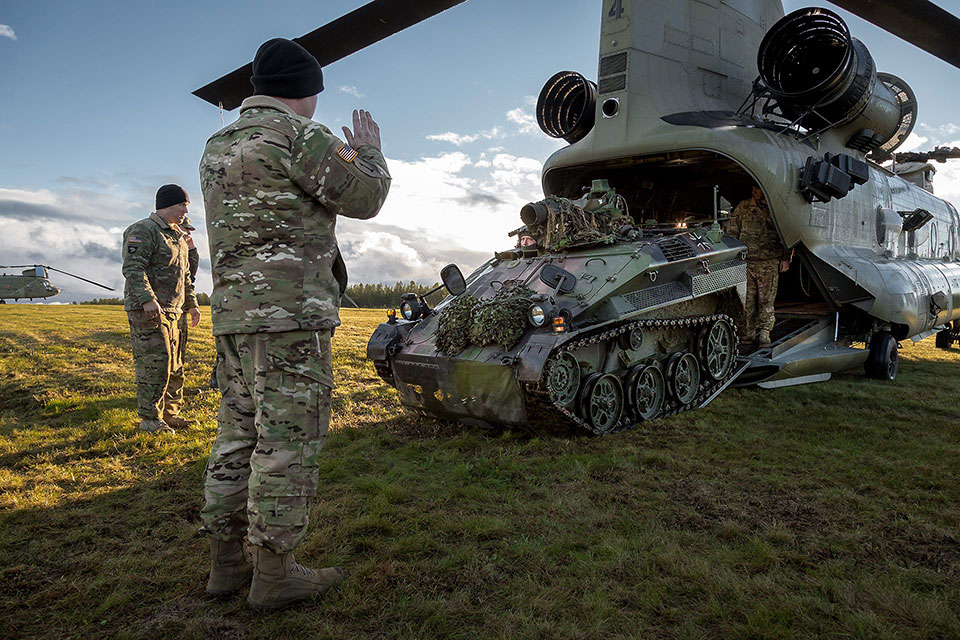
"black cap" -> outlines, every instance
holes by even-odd
[[[266,41],[260,46],[253,61],[251,81],[255,94],[292,98],[302,98],[315,95],[323,91],[323,78],[321,66],[313,55],[300,45],[287,39],[277,38]]]
[[[177,184],[167,184],[160,187],[157,192],[155,205],[157,210],[178,204],[185,203],[189,203],[189,198],[185,190]]]

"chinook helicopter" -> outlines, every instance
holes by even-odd
[[[380,376],[397,387],[404,405],[468,423],[519,425],[565,421],[599,434],[683,410],[704,406],[732,383],[770,387],[827,380],[833,373],[862,366],[871,378],[895,379],[899,341],[938,334],[937,346],[948,347],[960,336],[960,217],[953,205],[931,194],[924,169],[898,166],[894,154],[916,125],[918,101],[905,80],[879,72],[869,51],[835,12],[817,6],[785,15],[780,0],[603,0],[597,82],[569,70],[550,77],[537,102],[537,121],[544,132],[569,143],[546,160],[541,177],[546,200],[523,208],[521,232],[541,233],[556,222],[558,207],[583,218],[634,221],[598,235],[602,242],[502,250],[465,280],[453,266],[441,275],[452,295],[432,310],[416,295],[401,301],[402,320],[392,318],[376,330],[367,348]],[[743,200],[755,186],[763,192],[782,244],[796,256],[781,282],[772,345],[740,355],[734,309],[746,289],[745,245],[722,231],[723,204]],[[475,344],[457,353],[442,353],[437,341],[445,309],[462,293],[490,301],[508,284],[520,283],[530,291],[527,333],[513,345]],[[324,65],[457,4],[455,0],[408,2],[377,0],[297,40]],[[837,0],[833,2],[958,67],[960,20],[927,0]],[[194,93],[229,110],[251,92],[249,64]]]
[[[58,272],[111,291],[115,289],[78,276],[46,265],[22,265],[4,266],[0,265],[0,269],[17,269],[27,267],[20,275],[12,275],[0,274],[0,304],[5,304],[7,299],[12,299],[16,301],[22,299],[48,298],[59,294],[61,290],[50,283],[48,271]]]

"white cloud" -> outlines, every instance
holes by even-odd
[[[123,280],[120,270],[122,259],[120,243],[123,231],[131,223],[148,215],[154,203],[140,202],[124,193],[118,187],[106,185],[101,192],[70,187],[58,192],[48,189],[32,190],[0,188],[0,252],[5,264],[45,264],[113,287],[117,291],[111,292],[61,274],[51,273],[51,282],[62,289],[57,301],[85,300],[96,297],[122,297]],[[198,274],[198,291],[211,291],[202,201],[197,197],[190,205],[191,220],[197,228],[193,235],[201,255],[201,268]],[[92,180],[59,180],[65,184],[93,184]]]
[[[426,136],[427,140],[451,143],[458,147],[467,144],[477,141],[481,137],[478,135],[461,135],[454,132],[447,132],[439,134],[431,134]]]
[[[359,99],[366,98],[365,94],[360,92],[357,87],[349,85],[338,86],[339,91],[347,94]]]
[[[4,24],[0,24],[0,37],[5,37],[15,41],[18,39],[12,27],[8,25]]]
[[[452,143],[456,146],[473,143],[481,139],[490,140],[502,138],[504,134],[499,127],[495,127],[477,133],[463,135],[452,132],[447,132],[439,134],[431,134],[425,137],[429,140]]]
[[[535,117],[530,113],[519,107],[507,112],[506,116],[509,121],[517,125],[519,133],[526,135],[532,134],[538,132],[539,130]]]

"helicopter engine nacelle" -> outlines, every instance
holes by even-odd
[[[583,138],[593,129],[595,122],[595,114],[598,91],[597,85],[580,74],[572,71],[561,71],[549,79],[542,89],[538,99],[536,110],[538,123],[542,131],[552,138],[562,138],[572,145]]]
[[[758,55],[760,78],[783,116],[812,131],[843,127],[849,131],[845,146],[865,152],[880,150],[886,154],[900,145],[912,131],[916,118],[916,101],[913,93],[902,80],[888,74],[878,74],[874,59],[864,44],[853,36],[839,15],[823,8],[808,8],[793,12],[776,23],[762,40]]]

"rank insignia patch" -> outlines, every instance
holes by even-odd
[[[345,161],[349,163],[353,161],[357,156],[358,152],[345,144],[338,149],[337,154]]]

